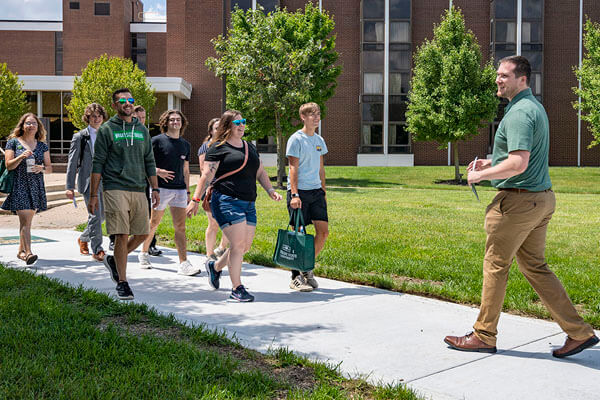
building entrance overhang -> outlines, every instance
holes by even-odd
[[[23,90],[28,91],[59,91],[72,92],[73,90],[75,76],[60,76],[38,75],[19,75],[19,79],[23,82]],[[174,96],[182,100],[189,100],[192,92],[192,85],[182,78],[176,77],[146,77],[147,81],[157,93],[166,93]]]

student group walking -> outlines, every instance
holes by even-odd
[[[197,152],[201,174],[194,193],[190,193],[190,143],[183,138],[188,124],[186,117],[178,110],[166,110],[159,119],[160,134],[151,138],[145,123],[145,110],[137,105],[129,89],[123,88],[112,93],[112,106],[117,114],[109,119],[103,107],[93,102],[86,109],[82,119],[89,125],[73,136],[68,159],[66,196],[73,199],[75,189],[83,195],[88,211],[88,225],[76,242],[79,250],[105,265],[116,285],[117,296],[124,300],[135,298],[127,280],[127,255],[142,245],[138,258],[140,268],[152,268],[151,256],[161,253],[155,247],[154,234],[168,206],[173,222],[175,244],[179,258],[178,273],[191,276],[202,271],[187,259],[186,219],[197,215],[201,204],[209,221],[206,231],[207,261],[205,265],[210,287],[220,289],[222,270],[228,268],[231,284],[230,299],[251,303],[255,298],[242,284],[242,261],[254,238],[257,221],[256,209],[257,181],[273,201],[280,201],[282,197],[272,186],[254,145],[242,139],[247,123],[239,111],[230,110],[209,122],[207,138]],[[463,351],[496,353],[497,327],[504,299],[510,266],[515,257],[520,269],[567,336],[564,346],[553,351],[553,356],[561,358],[578,353],[600,342],[591,326],[580,317],[559,280],[547,265],[544,254],[547,228],[556,207],[548,170],[549,126],[545,110],[532,94],[530,86],[531,66],[523,56],[510,56],[501,60],[497,72],[497,95],[510,100],[495,137],[492,160],[477,160],[469,165],[468,184],[489,180],[499,191],[486,210],[485,227],[487,235],[483,267],[483,287],[480,311],[472,331],[464,336],[446,336],[444,340],[450,348]],[[38,260],[31,248],[31,222],[35,213],[47,209],[43,175],[52,171],[45,130],[36,114],[26,113],[10,135],[5,152],[6,168],[14,174],[14,185],[2,207],[18,215],[20,242],[17,256],[29,266]],[[306,224],[315,225],[314,252],[317,257],[329,235],[324,160],[328,149],[322,137],[316,133],[320,119],[320,108],[315,102],[300,106],[299,114],[304,126],[289,138],[286,150],[289,166],[286,200],[291,223],[297,209]],[[313,273],[291,270],[290,289],[309,292],[319,287]],[[101,224],[104,220],[111,239],[112,256],[103,249]],[[215,246],[219,228],[224,233],[220,244]]]

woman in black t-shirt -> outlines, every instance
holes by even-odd
[[[218,289],[221,270],[228,265],[232,286],[230,298],[243,302],[254,301],[254,296],[248,293],[241,283],[241,271],[243,256],[249,249],[252,243],[256,227],[256,214],[255,205],[257,180],[273,200],[280,201],[282,197],[272,186],[255,147],[242,139],[244,133],[246,122],[238,111],[230,110],[224,113],[220,120],[217,132],[206,154],[202,174],[191,201],[186,208],[188,216],[197,214],[200,197],[206,190],[209,183],[213,181],[213,190],[211,200],[211,210],[221,229],[230,242],[230,246],[224,254],[215,261],[208,259],[206,265],[209,276],[209,283],[213,288]]]

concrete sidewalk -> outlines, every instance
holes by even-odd
[[[552,349],[563,344],[565,336],[555,323],[506,314],[502,315],[499,328],[498,353],[494,355],[451,351],[442,340],[445,335],[462,335],[470,329],[477,315],[477,308],[319,278],[320,288],[310,293],[299,293],[288,289],[289,271],[244,264],[242,281],[256,297],[256,302],[242,304],[228,300],[231,285],[226,270],[221,281],[222,288],[217,291],[210,289],[204,269],[200,276],[190,277],[177,275],[177,256],[174,249],[163,249],[164,256],[151,258],[154,268],[150,270],[138,269],[136,251],[129,256],[128,276],[136,301],[145,303],[164,313],[173,313],[179,320],[227,331],[248,347],[262,351],[272,347],[288,347],[298,353],[335,364],[340,363],[341,372],[351,377],[362,376],[374,383],[405,382],[427,398],[440,399],[541,399],[600,399],[600,345],[562,361],[551,356]],[[76,242],[78,232],[63,230],[35,230],[32,235],[55,240],[54,242],[34,243],[33,250],[41,257],[33,269],[38,273],[76,285],[81,285],[115,295],[115,287],[103,265],[79,254]],[[0,245],[0,262],[16,268],[23,268],[23,262],[16,260],[17,244]],[[204,255],[191,254],[190,261],[195,265],[204,265]],[[17,229],[0,229],[0,237],[17,236]]]

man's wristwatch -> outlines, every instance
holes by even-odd
[[[152,188],[152,192],[155,192],[160,193],[160,189],[158,188]]]
[[[298,193],[292,193],[291,196],[293,198],[298,198],[300,197]]]

